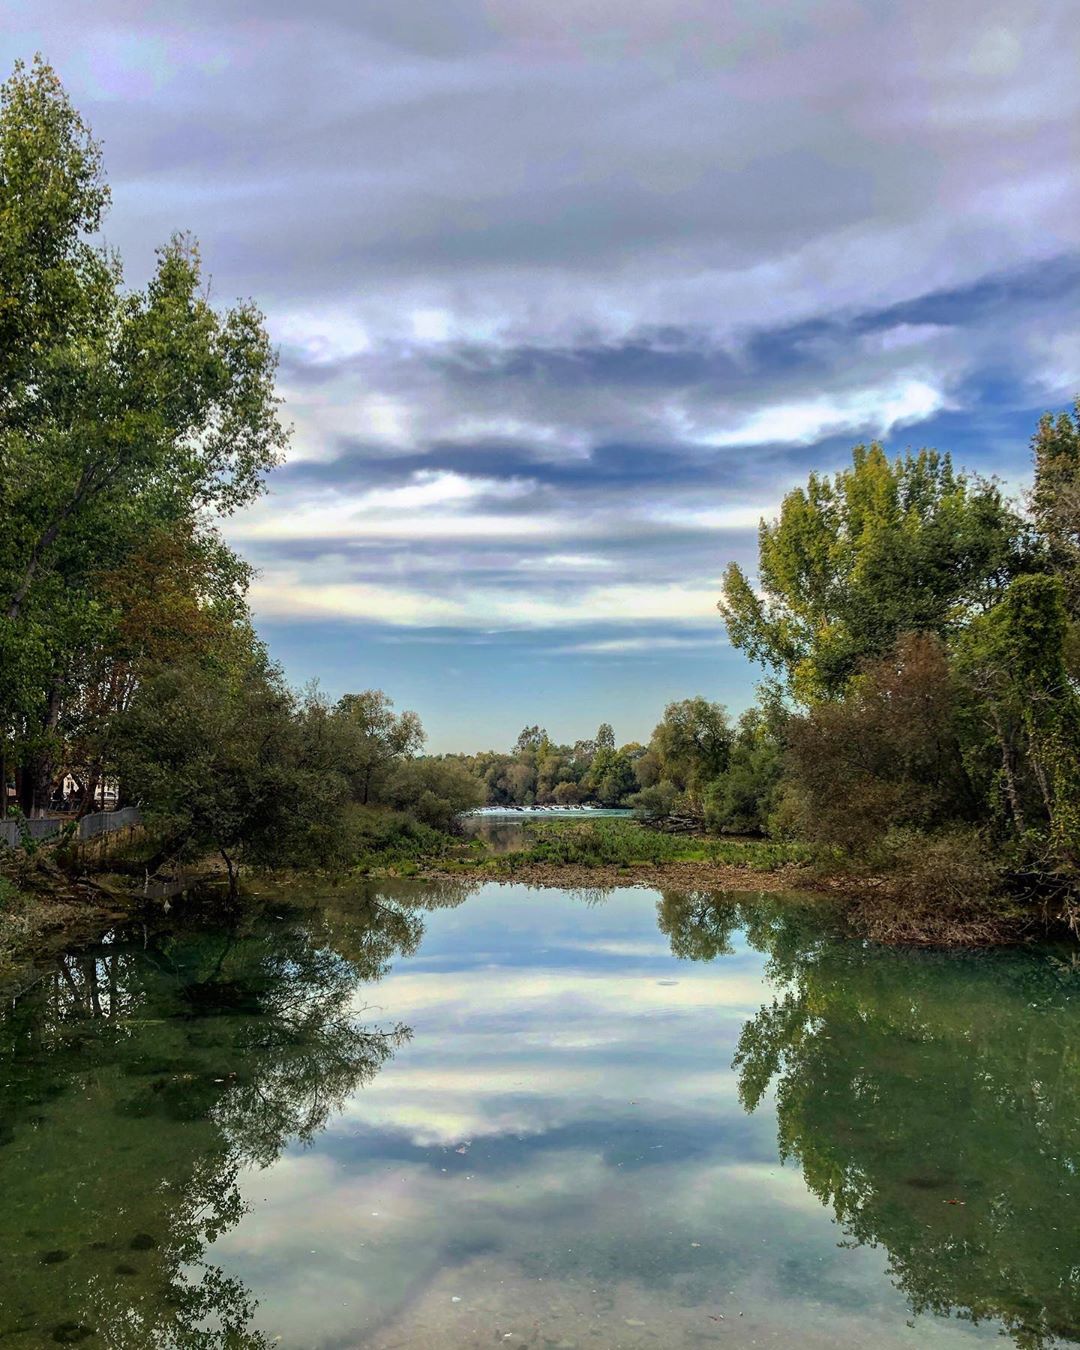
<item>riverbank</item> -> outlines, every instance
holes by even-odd
[[[847,929],[859,937],[884,944],[935,947],[975,947],[1007,944],[1045,936],[1051,927],[1045,918],[988,891],[976,893],[942,863],[934,887],[905,885],[902,879],[856,874],[827,866],[799,843],[700,836],[673,836],[628,820],[533,821],[521,827],[520,846],[495,853],[482,841],[445,835],[435,851],[426,835],[406,850],[395,836],[394,847],[366,853],[346,871],[332,874],[297,872],[246,874],[257,884],[266,879],[292,887],[314,877],[338,888],[344,883],[415,880],[451,881],[466,886],[506,880],[534,888],[602,892],[622,888],[651,888],[666,892],[812,893],[832,902]],[[193,885],[226,880],[220,865],[209,862],[197,875],[146,892],[143,868],[70,875],[44,850],[30,868],[14,874],[21,885],[0,876],[0,973],[77,934],[129,916]]]

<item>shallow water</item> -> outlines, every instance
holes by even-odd
[[[376,1347],[963,1347],[1009,1338],[1023,1348],[1080,1343],[1080,969],[1066,952],[912,955],[837,940],[819,907],[796,898],[618,891],[601,894],[379,883],[360,891],[273,898],[237,921],[136,923],[42,965],[36,982],[7,1005],[0,1037],[0,1345]]]

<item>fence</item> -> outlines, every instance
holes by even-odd
[[[0,843],[13,848],[21,847],[25,837],[36,842],[52,838],[76,822],[63,818],[15,819],[0,820]],[[126,807],[116,811],[92,813],[78,820],[76,835],[79,840],[83,841],[141,824],[141,815],[136,807]]]

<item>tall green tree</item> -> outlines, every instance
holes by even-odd
[[[1080,699],[1070,679],[1065,659],[1068,624],[1062,579],[1044,574],[1034,574],[1014,580],[1000,605],[971,628],[961,652],[962,665],[970,681],[974,706],[980,713],[1000,763],[999,792],[1017,835],[1045,840],[1054,856],[1054,865],[1065,869],[1074,880],[1080,869]]]
[[[733,739],[733,734],[725,707],[697,696],[668,704],[661,721],[654,730],[649,749],[658,762],[660,781],[667,780],[697,800],[707,785],[727,768]]]
[[[1045,544],[1051,569],[1062,581],[1067,612],[1074,623],[1080,622],[1080,399],[1072,412],[1062,412],[1057,417],[1047,414],[1041,420],[1033,440],[1034,482],[1031,498],[1032,511],[1040,537]]]
[[[347,769],[355,800],[364,805],[381,800],[387,782],[401,761],[415,754],[422,746],[426,738],[419,717],[412,711],[394,712],[394,703],[382,690],[367,690],[360,693],[344,695],[335,708],[352,732],[352,744],[348,754]]]
[[[220,313],[210,304],[196,244],[179,235],[159,249],[153,277],[141,292],[126,288],[119,259],[94,239],[110,197],[102,176],[100,149],[49,66],[39,60],[30,68],[19,64],[0,92],[0,515],[0,729],[22,762],[25,806],[40,806],[56,763],[59,728],[80,653],[101,643],[108,619],[100,593],[101,575],[122,568],[150,531],[204,514],[228,513],[257,496],[286,443],[274,388],[276,360],[257,308],[246,302]]]
[[[786,495],[777,521],[761,523],[759,534],[759,591],[734,562],[726,571],[719,606],[734,645],[783,676],[791,693],[802,702],[841,695],[864,661],[882,656],[905,631],[952,634],[975,614],[991,608],[1022,563],[1023,525],[994,484],[957,474],[949,456],[926,450],[891,461],[879,444],[854,448],[851,467],[831,476],[811,475],[807,485]]]

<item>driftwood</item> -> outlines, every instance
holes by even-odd
[[[696,835],[705,833],[705,823],[703,818],[685,815],[673,815],[665,818],[651,819],[645,822],[650,828],[660,832],[676,835]]]

